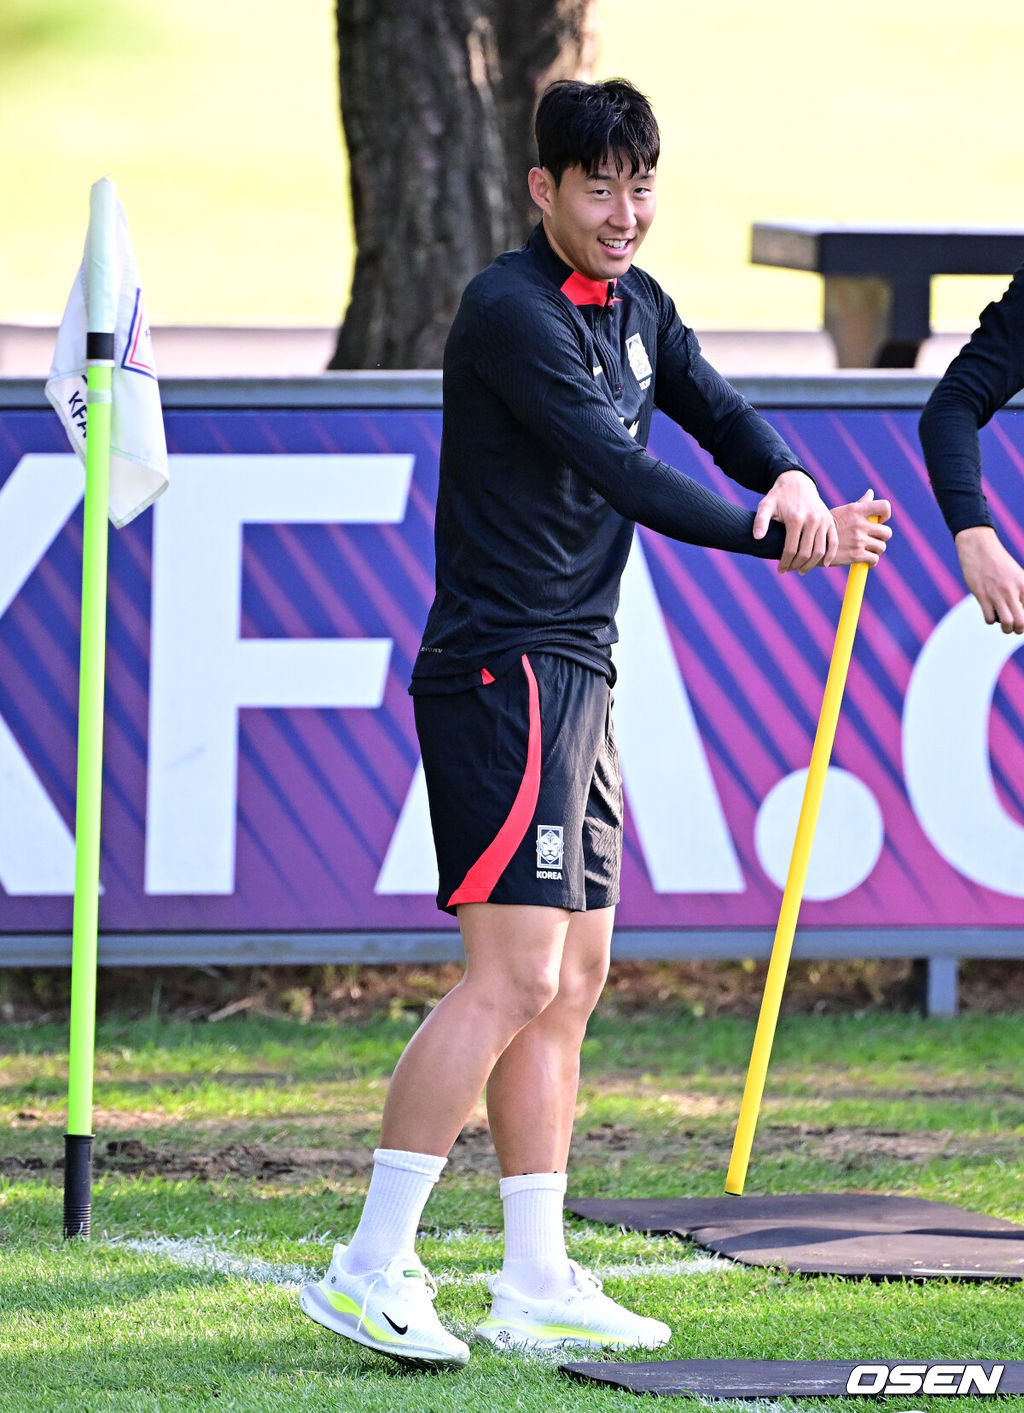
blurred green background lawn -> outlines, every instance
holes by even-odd
[[[144,0],[4,0],[0,18],[0,321],[59,315],[81,254],[90,182],[112,175],[127,209],[153,323],[333,325],[345,305],[353,260],[337,96],[332,0],[178,0],[166,5]],[[990,225],[1024,229],[1024,144],[1021,137],[1020,56],[1024,49],[1024,7],[1016,0],[976,0],[967,8],[940,0],[603,0],[600,76],[624,73],[652,95],[664,129],[659,219],[641,261],[671,289],[687,320],[700,329],[813,329],[820,325],[820,282],[812,276],[748,264],[750,222],[775,219]],[[1005,279],[938,280],[934,306],[936,330],[965,330]]]

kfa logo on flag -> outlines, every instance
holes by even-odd
[[[105,179],[93,189],[107,188],[113,219],[99,231],[91,221],[84,254],[59,330],[54,358],[46,385],[46,395],[58,413],[74,450],[86,461],[87,334],[113,334],[113,374],[111,404],[109,517],[116,527],[123,526],[151,504],[168,485],[168,463],[160,400],[144,300],[123,206],[113,195],[113,184]],[[110,287],[112,304],[105,329],[89,329],[89,301],[101,276]]]
[[[149,326],[142,289],[138,287],[135,291],[135,302],[120,365],[125,370],[155,379],[156,374]]]

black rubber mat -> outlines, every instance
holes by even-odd
[[[566,1203],[568,1211],[584,1218],[652,1234],[675,1234],[746,1265],[780,1267],[796,1273],[916,1279],[950,1277],[975,1280],[1024,1278],[1024,1226],[937,1202],[904,1197],[856,1193],[831,1193],[686,1199],[579,1200]]]
[[[709,1359],[637,1363],[585,1362],[560,1365],[560,1371],[577,1380],[609,1384],[638,1393],[661,1395],[686,1395],[713,1398],[772,1398],[786,1396],[839,1396],[854,1392],[866,1395],[889,1393],[993,1396],[1024,1393],[1024,1362],[960,1362],[874,1360],[869,1361],[793,1361]]]

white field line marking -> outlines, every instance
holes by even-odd
[[[603,1279],[615,1279],[645,1276],[667,1277],[697,1275],[732,1269],[738,1264],[724,1257],[709,1255],[658,1263],[646,1263],[636,1262],[593,1266],[596,1274]]]
[[[736,1264],[721,1257],[709,1256],[658,1263],[647,1263],[597,1264],[588,1268],[602,1280],[641,1277],[657,1277],[666,1278],[697,1275],[731,1268]],[[442,1273],[439,1277],[445,1285],[466,1286],[485,1282],[489,1277],[488,1273]]]
[[[236,1257],[218,1248],[212,1238],[198,1237],[185,1239],[162,1237],[151,1239],[133,1239],[115,1240],[112,1244],[132,1251],[159,1256],[185,1267],[206,1269],[236,1276],[260,1284],[272,1285],[287,1289],[297,1289],[302,1285],[318,1279],[320,1274],[305,1266],[269,1263],[261,1260]]]
[[[274,1285],[286,1289],[297,1289],[304,1284],[318,1280],[329,1260],[328,1254],[317,1268],[294,1264],[271,1263],[254,1258],[242,1258],[220,1248],[212,1237],[176,1238],[161,1237],[150,1239],[119,1239],[110,1243],[132,1251],[163,1257],[181,1266],[210,1270],[239,1277],[260,1284]],[[715,1255],[648,1264],[636,1262],[593,1267],[595,1273],[603,1279],[627,1279],[638,1276],[667,1278],[703,1274],[731,1268],[735,1263]],[[464,1274],[443,1271],[438,1274],[446,1286],[467,1286],[485,1283],[487,1273]]]

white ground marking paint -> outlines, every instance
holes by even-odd
[[[635,1262],[603,1265],[599,1264],[586,1267],[603,1280],[653,1276],[665,1278],[696,1275],[725,1270],[733,1267],[735,1263],[721,1257],[709,1256],[658,1263],[647,1263]],[[485,1282],[490,1276],[486,1273],[473,1273],[466,1275],[451,1273],[442,1276],[446,1285],[471,1285]]]
[[[600,1265],[592,1268],[602,1279],[615,1278],[628,1278],[632,1276],[652,1276],[665,1277],[698,1275],[735,1268],[736,1263],[726,1258],[710,1255],[659,1263],[647,1263],[637,1262],[612,1265]]]
[[[326,1245],[324,1259],[316,1269],[296,1264],[266,1262],[255,1258],[245,1258],[233,1255],[215,1244],[224,1238],[203,1237],[183,1238],[160,1237],[151,1239],[114,1239],[110,1244],[133,1251],[162,1257],[182,1266],[213,1271],[234,1276],[257,1283],[293,1289],[319,1279],[329,1260]],[[594,1266],[593,1271],[602,1279],[627,1279],[638,1276],[666,1278],[704,1274],[731,1268],[735,1263],[717,1256],[699,1256],[669,1262],[653,1263],[636,1262]],[[488,1273],[462,1273],[439,1271],[434,1271],[448,1286],[467,1286],[485,1283]]]
[[[277,1286],[288,1289],[297,1289],[302,1285],[318,1279],[322,1271],[295,1264],[271,1263],[251,1258],[247,1259],[231,1255],[214,1244],[214,1237],[179,1238],[161,1237],[152,1239],[114,1239],[111,1244],[132,1251],[159,1256],[185,1267],[205,1269],[236,1276],[257,1283]]]

